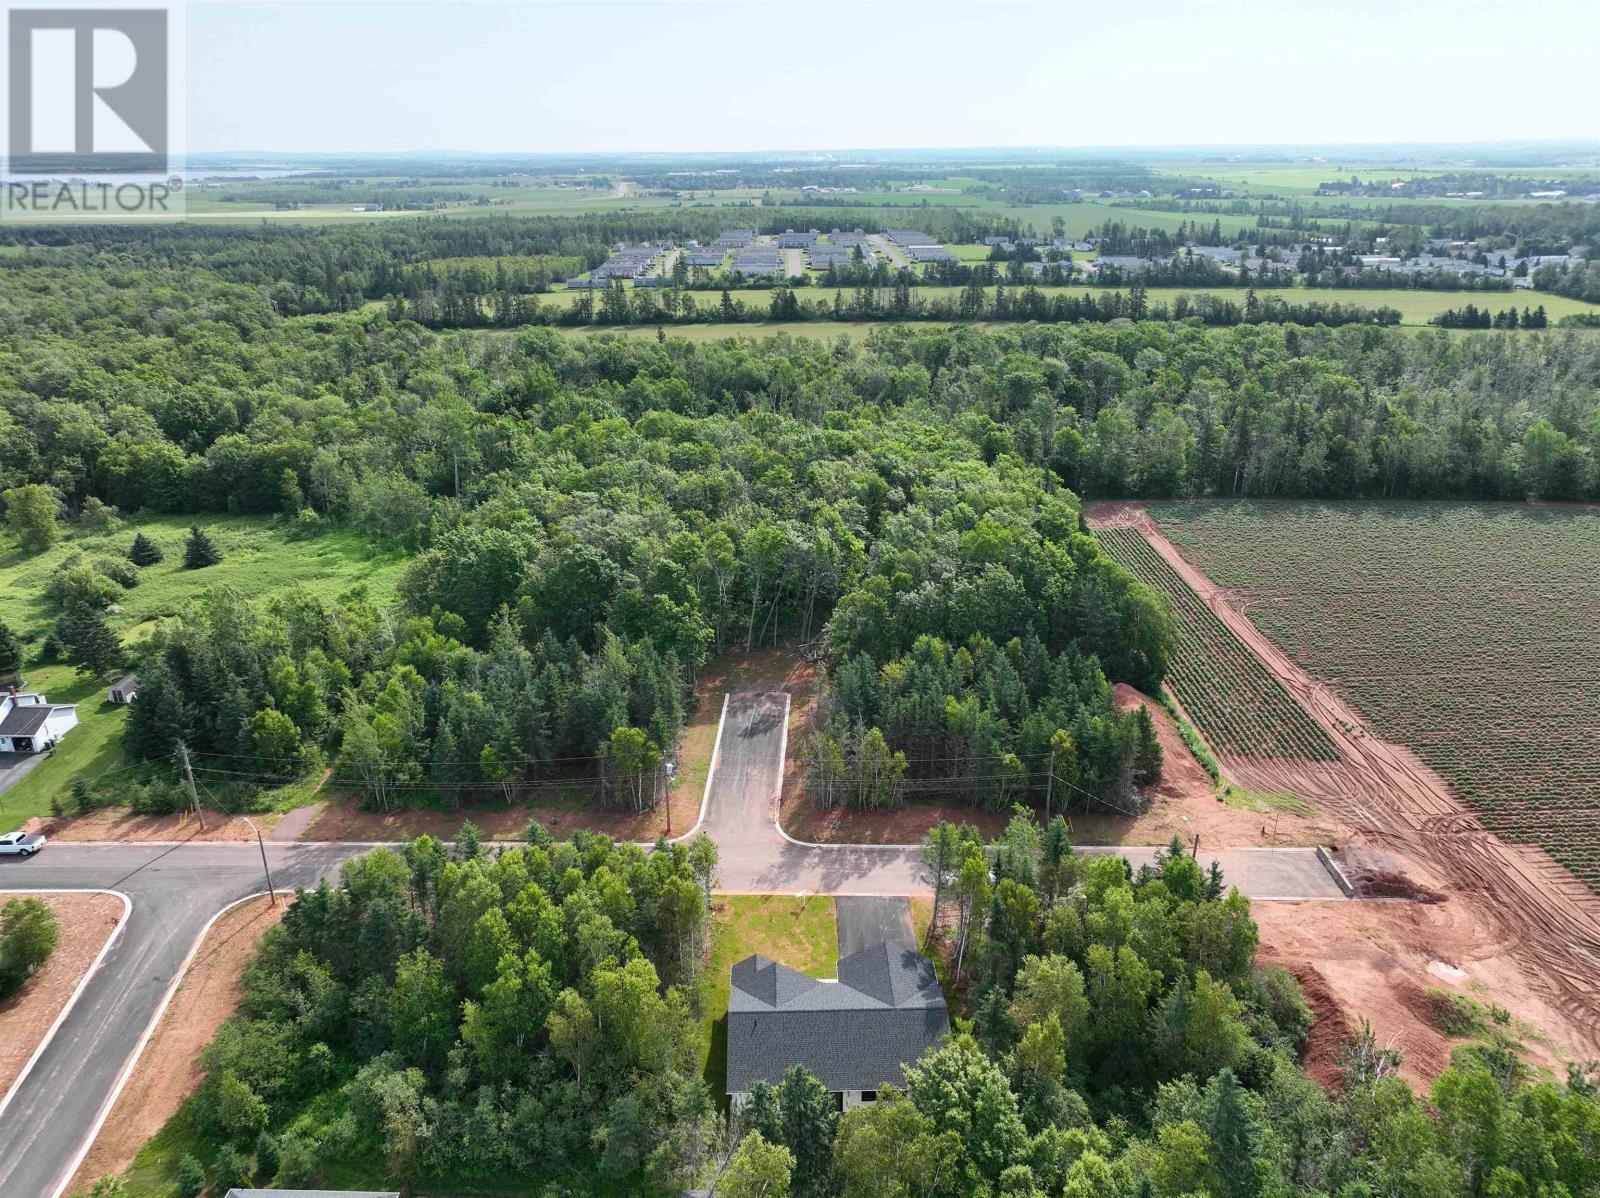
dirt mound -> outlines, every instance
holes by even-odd
[[[1331,1096],[1336,1097],[1342,1092],[1343,1084],[1339,1058],[1344,1046],[1355,1037],[1355,1027],[1348,1014],[1339,1003],[1323,974],[1314,966],[1303,962],[1286,966],[1298,981],[1304,996],[1313,1013],[1314,1021],[1301,1055],[1301,1064],[1309,1075]]]
[[[1391,898],[1432,904],[1446,901],[1446,896],[1422,886],[1399,871],[1391,870],[1359,871],[1348,878],[1361,897],[1378,898]]]

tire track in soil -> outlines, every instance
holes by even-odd
[[[1346,820],[1363,839],[1436,869],[1453,892],[1470,897],[1493,923],[1492,933],[1530,974],[1531,986],[1572,1021],[1600,1049],[1600,898],[1540,850],[1501,841],[1458,801],[1447,783],[1409,750],[1379,738],[1360,714],[1264,636],[1230,601],[1226,592],[1186,560],[1139,502],[1097,504],[1084,512],[1091,528],[1135,528],[1226,625],[1256,655],[1333,739],[1341,758],[1336,764],[1221,755],[1225,770],[1249,790],[1294,792]]]

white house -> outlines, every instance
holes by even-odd
[[[78,724],[77,705],[58,705],[49,703],[44,696],[36,693],[19,693],[13,690],[0,697],[0,752],[31,753],[50,748]]]

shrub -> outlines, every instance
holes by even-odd
[[[79,515],[79,524],[88,529],[102,531],[112,529],[121,523],[117,507],[106,504],[96,496],[90,496],[84,500]]]
[[[35,898],[19,898],[11,901],[0,914],[0,999],[4,999],[17,991],[44,964],[56,947],[60,932],[59,922],[54,913],[43,901]]]
[[[284,1137],[278,1148],[278,1169],[272,1180],[276,1187],[287,1189],[312,1187],[318,1181],[318,1165],[315,1147],[311,1142],[300,1136],[291,1134]]]
[[[65,607],[80,606],[101,610],[120,599],[122,588],[118,583],[106,575],[87,565],[76,565],[62,568],[53,574],[46,587],[47,595]]]
[[[252,1181],[249,1161],[237,1148],[230,1144],[225,1144],[218,1151],[213,1160],[211,1175],[212,1185],[218,1193],[225,1193],[228,1189],[236,1187],[248,1187]]]
[[[197,1198],[205,1189],[207,1180],[204,1166],[193,1155],[185,1154],[177,1164],[177,1185],[180,1198]]]
[[[138,569],[130,562],[121,558],[102,556],[92,560],[90,565],[93,570],[115,582],[124,589],[131,589],[137,586],[140,580]]]

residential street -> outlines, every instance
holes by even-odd
[[[180,968],[210,918],[233,901],[264,889],[260,858],[254,843],[185,845],[51,845],[35,859],[0,858],[0,890],[102,889],[121,892],[132,900],[127,922],[54,1036],[0,1110],[0,1194],[8,1198],[50,1198],[65,1184],[120,1076]],[[363,847],[340,845],[268,846],[276,884],[285,889],[313,882]]]
[[[55,1198],[90,1140],[120,1076],[209,920],[232,902],[265,888],[254,843],[208,843],[52,844],[35,859],[0,858],[0,890],[104,889],[127,894],[133,906],[125,926],[44,1051],[0,1109],[0,1194],[7,1198]],[[719,845],[720,890],[731,893],[804,893],[855,896],[905,896],[929,891],[915,846],[812,846],[789,840],[775,822],[786,747],[788,695],[774,691],[742,691],[729,696],[720,728],[701,826]],[[1310,849],[1250,849],[1207,853],[1202,848],[1201,861],[1218,860],[1228,880],[1253,898],[1344,899]],[[342,861],[371,847],[365,843],[268,843],[274,882],[285,891],[333,875]],[[1155,847],[1089,848],[1089,853],[1121,853],[1137,866],[1154,858]]]

